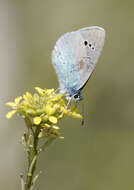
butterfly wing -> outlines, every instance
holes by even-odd
[[[78,56],[75,63],[80,77],[80,81],[79,86],[77,90],[81,89],[86,83],[94,69],[97,62],[102,49],[104,44],[105,36],[105,32],[103,28],[99,27],[89,27],[81,29],[78,31],[77,32],[81,34],[82,37],[82,41],[80,41],[80,45],[77,49],[77,54]],[[82,49],[84,49],[84,55],[82,55],[78,52],[81,52]]]
[[[103,29],[99,27],[89,27],[87,28],[82,29],[73,32],[67,33],[60,37],[57,41],[53,51],[52,52],[52,63],[54,66],[59,80],[61,92],[65,92],[70,94],[71,95],[72,95],[82,88],[87,81],[91,74],[95,66],[103,46],[105,37],[105,33]]]
[[[80,83],[80,76],[78,75],[78,71],[76,66],[75,63],[77,51],[76,51],[78,40],[78,38],[76,34],[75,36],[75,32],[70,32],[65,34],[58,39],[54,48],[52,52],[52,64],[53,64],[57,74],[59,80],[60,88],[62,92],[70,93],[69,90],[70,89],[76,89],[78,84],[78,80]]]

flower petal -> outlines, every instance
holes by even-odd
[[[44,90],[47,96],[48,95],[49,95],[53,93],[54,91],[53,87],[52,89],[44,89]]]
[[[51,127],[56,130],[59,130],[60,128],[58,126],[54,125]]]
[[[19,104],[20,100],[22,100],[22,96],[18,96],[20,97],[16,97],[15,100],[14,100],[16,104]]]
[[[73,112],[71,113],[72,117],[82,119],[83,118],[79,113]]]
[[[44,90],[39,87],[35,87],[35,90],[42,96],[44,96]]]
[[[46,114],[51,115],[55,113],[56,109],[51,106],[51,104],[48,104],[45,106],[45,110]]]
[[[16,113],[16,110],[13,110],[11,111],[6,114],[6,118],[9,119]]]
[[[13,107],[11,108],[16,107],[16,103],[12,102],[8,102],[7,101],[6,106]]]
[[[46,123],[44,124],[45,123],[41,124],[41,127],[49,129],[50,127],[51,129],[51,125],[50,125]]]

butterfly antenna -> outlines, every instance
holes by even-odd
[[[82,117],[83,117],[81,121],[81,125],[84,126],[84,120],[85,122],[84,117],[84,102],[82,102]]]

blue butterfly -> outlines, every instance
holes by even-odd
[[[82,98],[81,91],[86,84],[90,76],[93,71],[98,60],[99,56],[104,44],[105,36],[105,32],[103,28],[95,26],[91,27],[83,28],[82,29],[64,34],[58,39],[54,48],[52,52],[52,63],[56,71],[58,77],[60,88],[60,92],[63,93],[67,94],[67,98],[70,99],[74,99],[76,102],[81,100]]]

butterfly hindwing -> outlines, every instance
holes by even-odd
[[[77,35],[74,34],[76,33],[70,32],[72,33],[67,33],[60,37],[56,43],[56,44],[53,51],[52,52],[52,62],[56,70],[56,74],[57,73],[60,85],[60,88],[63,90],[67,90],[67,88],[76,88],[76,85],[78,85],[78,80],[80,83],[80,77],[78,74],[78,72],[77,67],[75,63],[77,51],[76,52],[77,45],[76,45],[78,41],[77,40]]]

